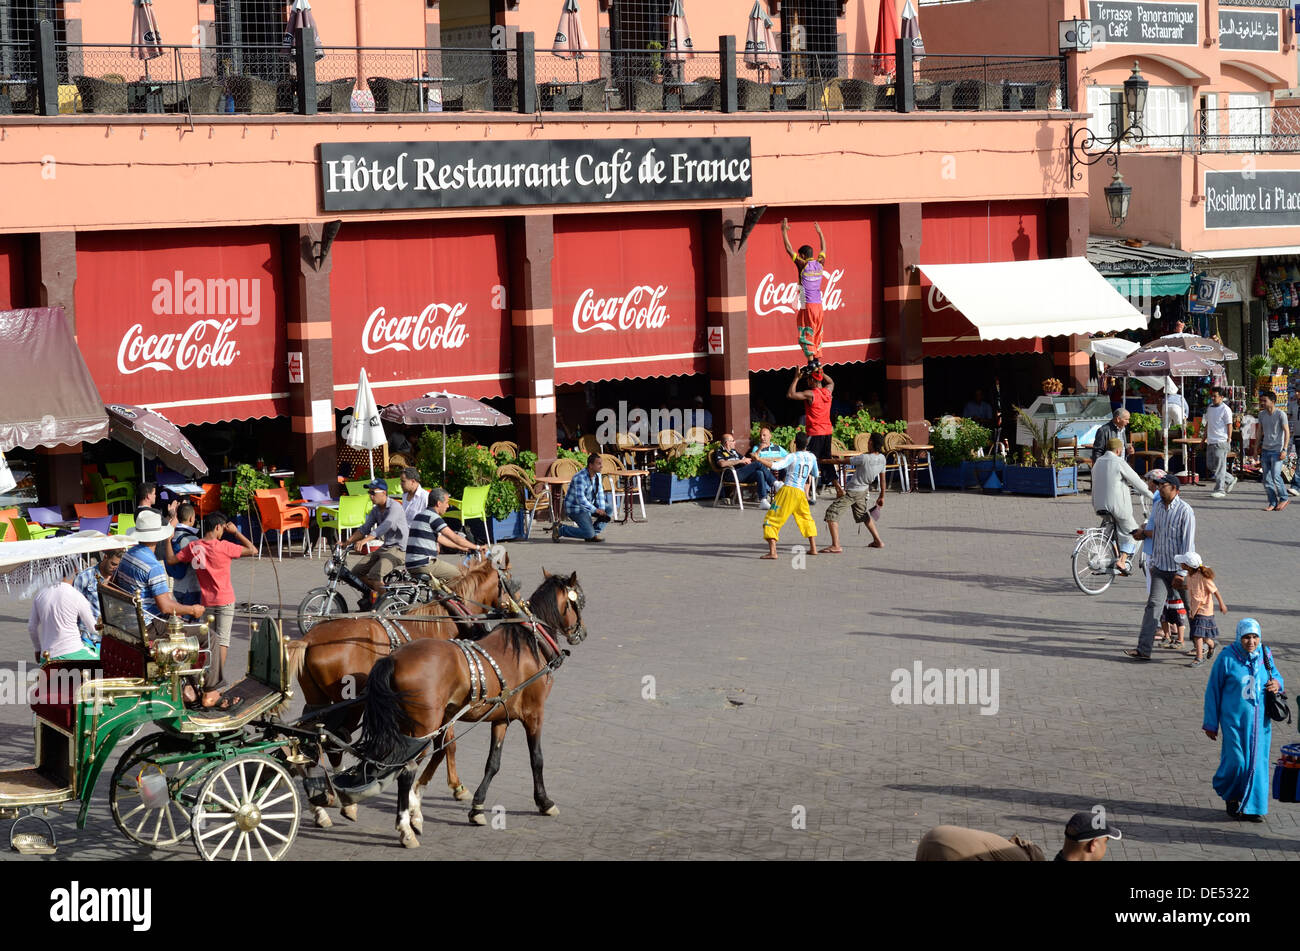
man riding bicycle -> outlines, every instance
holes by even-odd
[[[1124,444],[1120,438],[1110,438],[1106,451],[1097,459],[1092,468],[1092,499],[1094,508],[1099,515],[1111,517],[1116,524],[1120,554],[1115,568],[1126,577],[1130,572],[1128,559],[1137,549],[1137,543],[1131,535],[1139,526],[1133,515],[1132,500],[1126,481],[1149,503],[1154,497],[1141,478],[1123,458]]]

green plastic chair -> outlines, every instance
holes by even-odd
[[[13,540],[20,541],[27,541],[50,537],[56,534],[57,529],[33,528],[27,520],[21,516],[12,516],[7,524],[11,526],[16,534]]]
[[[92,488],[95,494],[95,501],[105,502],[111,505],[124,503],[129,507],[134,505],[134,484],[130,482],[122,482],[105,480],[102,475],[96,472],[91,475]]]
[[[320,530],[319,547],[324,551],[325,543],[324,530],[333,529],[341,541],[351,531],[360,527],[364,522],[370,506],[368,497],[357,495],[343,495],[338,501],[337,506],[319,506],[316,511],[316,522]]]
[[[454,504],[456,508],[449,508],[444,515],[445,518],[453,518],[461,522],[463,527],[468,520],[478,519],[483,523],[488,543],[492,543],[491,529],[486,514],[486,503],[492,486],[467,486],[463,492],[463,499],[452,498],[450,502]]]
[[[110,532],[110,535],[124,535],[129,531],[135,527],[135,518],[133,514],[119,514]]]
[[[385,480],[389,487],[388,492],[389,496],[401,500],[403,492],[401,485],[401,478],[387,478]]]
[[[368,493],[366,487],[369,480],[351,480],[345,482],[346,495],[353,496],[366,497]]]
[[[105,463],[104,468],[110,480],[123,483],[131,483],[137,480],[137,476],[134,462],[122,462]]]

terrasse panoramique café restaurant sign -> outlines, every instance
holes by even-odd
[[[744,136],[709,138],[663,139],[375,143],[330,143],[320,145],[320,175],[324,210],[335,211],[535,205],[746,198],[752,195],[750,140]]]

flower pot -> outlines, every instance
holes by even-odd
[[[718,473],[706,473],[699,476],[683,479],[669,473],[655,472],[650,475],[649,493],[651,500],[671,504],[672,502],[713,497],[717,490],[719,477]]]
[[[521,509],[511,513],[504,519],[490,518],[491,527],[493,540],[497,542],[514,539],[520,539],[524,537],[525,527],[525,512]]]

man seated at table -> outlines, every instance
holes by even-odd
[[[487,546],[475,544],[451,529],[443,517],[450,504],[451,496],[444,488],[436,487],[428,491],[428,506],[418,513],[410,524],[405,565],[415,576],[431,576],[445,583],[456,581],[463,573],[455,557],[439,558],[439,552],[443,549],[459,552],[487,551]]]
[[[42,663],[47,655],[50,660],[97,660],[99,656],[98,645],[89,641],[83,633],[86,629],[94,630],[96,621],[89,602],[74,586],[74,576],[70,573],[58,583],[42,589],[34,598],[28,628],[37,661]]]
[[[558,519],[552,524],[552,538],[557,544],[562,537],[581,538],[588,542],[604,542],[600,533],[610,519],[611,505],[605,496],[600,475],[604,463],[598,453],[591,453],[588,458],[587,466],[575,475],[569,485],[563,503],[564,515],[575,522],[576,526],[562,525]]]
[[[370,610],[385,590],[382,578],[404,564],[409,528],[402,505],[397,501],[388,497],[388,486],[384,480],[376,478],[365,486],[374,505],[360,528],[353,532],[346,543],[361,555],[370,541],[379,540],[381,547],[358,565],[353,571],[372,591],[371,597],[361,602],[361,610]]]
[[[770,470],[759,461],[747,461],[735,449],[736,440],[730,432],[722,435],[720,448],[713,453],[712,461],[719,470],[734,469],[738,480],[742,483],[752,481],[756,483],[760,509],[770,509],[770,497],[774,491],[775,480]]]

